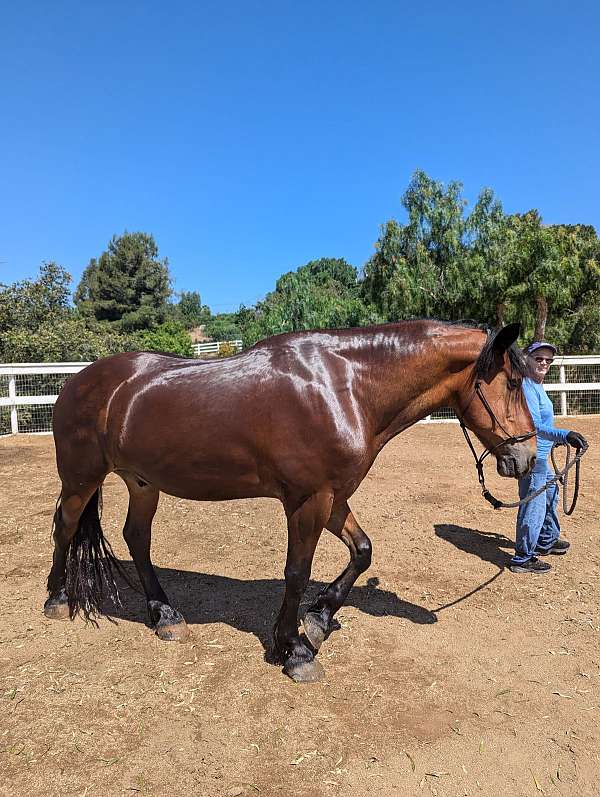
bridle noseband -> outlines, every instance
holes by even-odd
[[[579,491],[580,461],[587,448],[579,449],[573,460],[570,459],[570,448],[567,443],[567,457],[564,469],[559,472],[554,459],[554,448],[552,452],[552,462],[555,472],[555,476],[547,481],[545,485],[519,501],[511,503],[503,502],[492,495],[485,485],[483,462],[491,454],[504,445],[523,442],[537,435],[536,430],[520,435],[510,435],[499,421],[481,389],[481,380],[475,380],[473,397],[478,396],[491,419],[493,424],[497,425],[507,437],[491,448],[485,448],[482,454],[478,457],[463,419],[464,410],[459,416],[459,423],[474,458],[483,497],[496,509],[507,508],[516,508],[529,502],[555,484],[560,481],[564,485],[563,498],[563,507],[565,514],[570,515],[574,511]],[[574,494],[571,506],[567,509],[566,487],[567,483],[567,473],[574,465],[576,468]],[[470,406],[471,401],[465,410]]]

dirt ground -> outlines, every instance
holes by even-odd
[[[264,657],[282,594],[286,535],[282,508],[272,500],[196,504],[163,495],[154,524],[153,556],[163,586],[187,618],[193,637],[186,644],[160,642],[146,624],[145,603],[136,591],[125,589],[125,608],[95,628],[81,621],[49,621],[42,615],[45,582],[51,559],[50,523],[58,490],[51,437],[10,437],[0,440],[0,795],[213,795],[217,796],[424,795],[600,795],[600,682],[599,609],[600,417],[571,422],[592,441],[583,469],[583,485],[575,517],[563,520],[563,533],[573,544],[567,557],[551,557],[553,571],[546,576],[514,575],[505,567],[513,545],[514,511],[495,512],[481,499],[469,452],[456,425],[418,425],[388,445],[350,504],[375,546],[372,567],[357,583],[339,617],[341,626],[320,649],[327,680],[315,685],[294,684]],[[105,484],[104,531],[133,574],[121,533],[126,512],[126,488],[112,475]],[[346,565],[346,548],[326,532],[319,543],[306,603]],[[516,483],[490,476],[490,487],[508,501],[516,492]]]

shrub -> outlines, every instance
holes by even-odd
[[[230,342],[222,342],[219,348],[218,357],[223,358],[229,357],[235,355],[237,352],[237,348]]]

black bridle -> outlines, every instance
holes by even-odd
[[[504,445],[523,442],[537,435],[536,430],[520,435],[510,435],[497,418],[482,390],[480,380],[476,380],[474,386],[474,393],[472,399],[478,396],[491,419],[493,424],[497,425],[507,437],[491,448],[485,448],[482,454],[478,457],[461,414],[458,421],[474,458],[483,497],[496,509],[507,508],[516,508],[529,502],[558,482],[563,483],[563,507],[565,515],[570,515],[574,511],[579,491],[580,461],[587,448],[579,448],[574,459],[570,459],[570,447],[567,443],[567,454],[565,467],[559,473],[552,448],[552,462],[555,473],[554,477],[548,480],[545,485],[517,502],[508,503],[501,501],[492,495],[485,485],[483,462],[488,456]],[[571,505],[568,509],[566,492],[568,471],[574,466],[576,467],[574,493]]]

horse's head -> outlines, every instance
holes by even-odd
[[[514,344],[520,332],[520,324],[511,324],[490,335],[475,363],[461,399],[463,422],[496,457],[498,473],[502,476],[519,478],[529,473],[535,464],[536,452],[535,437],[531,436],[523,440],[518,439],[534,431],[534,425],[522,389],[522,380],[525,375],[525,365],[521,354]]]

